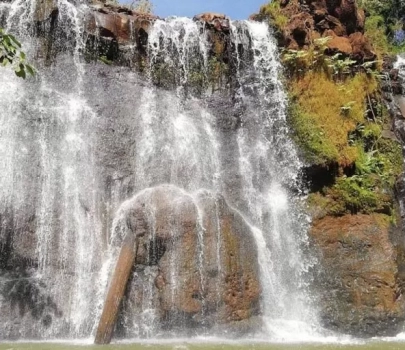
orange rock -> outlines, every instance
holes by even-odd
[[[163,185],[146,191],[136,197],[126,211],[125,221],[133,230],[138,239],[136,267],[139,276],[130,287],[127,296],[128,304],[133,306],[124,309],[124,314],[136,315],[141,312],[144,298],[153,299],[153,306],[160,318],[160,322],[164,327],[173,328],[184,322],[184,317],[192,318],[196,323],[203,319],[211,319],[221,324],[247,319],[258,314],[260,294],[259,270],[256,253],[256,245],[249,227],[243,219],[229,207],[223,197],[209,192],[194,197],[174,186]],[[152,279],[144,277],[144,271],[151,266],[155,268],[152,280],[154,284],[146,296],[143,292],[143,287]],[[203,246],[203,256],[202,267],[199,250]]]
[[[373,51],[371,45],[367,39],[362,33],[358,32],[354,33],[349,36],[349,40],[352,46],[353,50],[353,57],[358,60],[373,60],[376,58],[376,54]]]
[[[359,214],[340,217],[328,217],[315,221],[310,234],[315,246],[319,251],[321,271],[316,284],[321,296],[321,317],[327,327],[343,332],[359,336],[370,336],[394,334],[398,331],[399,324],[405,317],[405,306],[402,301],[401,288],[403,282],[398,277],[397,250],[390,238],[394,234],[391,232],[388,217],[382,214],[364,215]]]
[[[335,53],[339,52],[345,55],[351,55],[352,53],[352,46],[348,38],[346,37],[341,37],[334,35],[325,35],[333,37],[327,42],[327,46],[329,50]],[[329,34],[331,34],[330,31]]]
[[[201,13],[203,14],[196,15],[194,18],[197,20],[208,22],[211,22],[215,20],[216,19],[224,19],[228,18],[223,14],[217,13]]]
[[[217,13],[204,13],[194,16],[194,20],[204,22],[210,26],[218,31],[225,31],[229,30],[230,26],[229,18],[226,15]]]

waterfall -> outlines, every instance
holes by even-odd
[[[261,288],[260,311],[263,326],[258,326],[254,333],[271,340],[280,340],[293,331],[299,338],[310,334],[316,325],[316,314],[308,286],[311,257],[304,253],[308,244],[306,237],[309,221],[302,209],[303,195],[300,177],[302,165],[290,137],[286,118],[287,100],[280,78],[281,70],[275,43],[267,24],[245,21],[232,23],[229,50],[234,50],[235,62],[234,82],[212,82],[209,43],[206,29],[186,17],[155,21],[148,34],[146,74],[85,60],[86,43],[85,24],[88,7],[65,0],[57,0],[58,14],[54,43],[58,49],[50,63],[42,56],[44,40],[34,35],[36,0],[0,3],[0,18],[5,18],[5,28],[19,37],[38,71],[36,79],[19,80],[9,69],[0,69],[0,172],[0,247],[9,254],[0,267],[0,313],[7,316],[0,324],[0,332],[7,338],[86,338],[93,335],[101,311],[111,267],[117,255],[117,243],[128,227],[126,216],[138,200],[142,201],[148,227],[145,240],[152,255],[142,269],[136,268],[133,274],[132,298],[124,307],[134,309],[119,319],[127,337],[175,336],[182,333],[179,327],[166,334],[159,326],[158,297],[153,287],[160,272],[153,259],[164,254],[157,238],[159,201],[154,200],[159,185],[176,198],[174,206],[185,207],[196,219],[196,281],[201,309],[193,320],[202,327],[193,334],[220,334],[220,325],[209,317],[210,308],[220,309],[220,302],[214,307],[206,297],[211,292],[204,289],[210,276],[207,271],[213,268],[221,281],[226,257],[221,256],[223,245],[221,214],[226,203],[251,233],[256,245]],[[173,248],[173,255],[166,256],[172,304],[180,302],[178,254],[183,254]],[[206,249],[206,233],[213,229],[214,250]],[[171,236],[176,237],[182,229],[177,222],[169,222]],[[203,89],[197,93],[192,89],[195,81],[202,82]],[[219,296],[223,288],[218,283],[213,293]],[[233,95],[222,92],[219,84],[229,89]],[[27,291],[23,295],[12,292],[19,289]]]

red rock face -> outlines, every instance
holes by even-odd
[[[154,266],[154,276],[152,288],[153,300],[152,306],[159,316],[159,324],[169,329],[177,327],[197,327],[202,324],[209,325],[224,325],[250,319],[259,313],[260,286],[255,242],[248,226],[240,216],[228,207],[223,198],[209,193],[202,193],[193,197],[173,186],[165,185],[147,191],[135,199],[126,212],[126,219],[138,240],[138,246],[135,269],[140,277],[148,266]],[[142,312],[150,297],[144,293],[145,287],[150,282],[135,277],[128,290],[126,305],[123,315],[136,315]]]
[[[88,21],[87,29],[90,34],[99,35],[103,37],[115,39],[118,43],[123,44],[128,43],[140,36],[140,31],[148,32],[149,28],[158,17],[153,15],[141,13],[118,7],[98,6],[93,6],[94,11],[92,12]]]
[[[228,17],[223,14],[215,13],[201,13],[203,14],[196,15],[194,18],[195,21],[199,21],[204,22],[210,27],[214,28],[218,31],[229,31],[230,27],[230,22]]]
[[[348,215],[341,217],[326,217],[314,222],[311,232],[311,237],[316,248],[319,252],[322,269],[317,282],[317,288],[321,295],[321,316],[326,326],[341,331],[358,336],[392,335],[398,332],[401,320],[405,319],[405,312],[403,298],[401,291],[404,282],[401,264],[398,265],[402,252],[394,243],[392,239],[394,233],[390,231],[390,226],[386,216],[379,214],[372,215]]]
[[[370,44],[363,34],[365,19],[364,10],[357,8],[355,0],[307,0],[303,1],[293,0],[287,1],[280,1],[281,11],[283,15],[290,19],[287,24],[282,30],[282,45],[290,49],[306,49],[312,42],[314,38],[330,36],[332,38],[328,45],[329,50],[332,54],[339,53],[357,60],[374,60],[376,56],[372,49]]]
[[[353,53],[353,57],[358,60],[360,60],[364,58],[366,60],[373,60],[375,57],[375,55],[370,44],[363,34],[359,32],[355,32],[357,33],[354,33],[349,36],[349,40],[352,47]]]

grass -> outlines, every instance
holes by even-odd
[[[386,29],[384,19],[381,15],[374,15],[366,18],[365,27],[365,35],[371,44],[374,50],[377,55],[378,59],[382,59],[383,55],[390,52],[390,45],[386,33]]]
[[[344,82],[336,82],[323,72],[309,71],[301,78],[292,81],[290,88],[292,98],[295,102],[295,106],[291,114],[292,125],[295,132],[296,140],[303,150],[306,158],[310,163],[318,165],[326,165],[332,163],[337,163],[344,168],[354,163],[358,155],[358,150],[349,142],[348,135],[355,130],[358,123],[363,123],[366,110],[366,96],[374,91],[377,85],[375,79],[364,74],[359,74],[354,77],[347,78]]]
[[[288,17],[283,14],[280,5],[281,4],[277,1],[273,1],[261,7],[260,12],[262,15],[269,16],[270,18],[271,23],[275,28],[281,32],[283,29],[287,24],[289,20]]]

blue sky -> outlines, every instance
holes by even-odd
[[[202,12],[216,12],[223,13],[234,19],[246,19],[253,13],[258,12],[260,6],[269,0],[152,0],[154,7],[154,13],[159,16],[164,17],[171,15],[184,16],[191,17]],[[131,0],[120,0],[121,3],[131,3]]]

